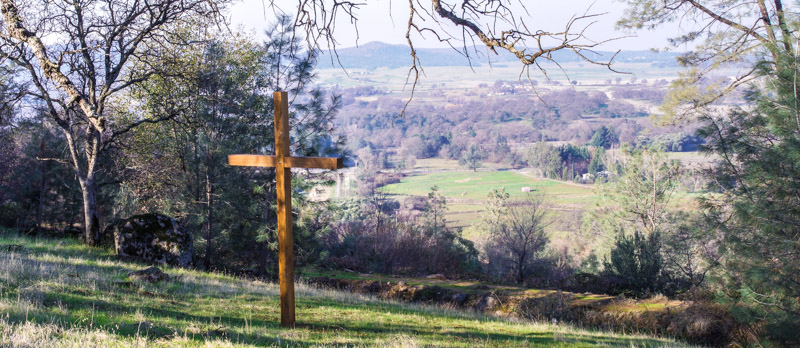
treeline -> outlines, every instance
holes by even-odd
[[[538,89],[541,99],[529,93],[517,93],[524,85],[498,81],[494,86],[482,85],[459,96],[447,95],[434,88],[443,101],[435,103],[411,103],[407,108],[404,101],[388,96],[375,87],[359,87],[342,90],[342,111],[336,119],[337,126],[347,135],[349,148],[355,152],[366,148],[375,153],[397,154],[406,159],[442,158],[459,160],[463,163],[475,163],[474,159],[516,166],[524,164],[525,153],[515,148],[522,144],[532,144],[542,141],[588,144],[598,130],[612,129],[618,143],[628,143],[636,147],[655,144],[669,151],[695,151],[702,140],[692,135],[698,125],[690,125],[686,128],[670,127],[652,127],[647,111],[625,100],[643,100],[657,105],[666,93],[665,82],[651,85],[620,85],[612,89],[613,99],[601,91],[578,91],[571,89],[554,90]],[[486,96],[491,91],[507,94],[503,96]],[[376,99],[362,100],[362,96],[370,96]],[[403,117],[397,116],[405,109]],[[470,149],[474,144],[478,149]]]
[[[406,103],[402,99],[379,95],[375,101],[362,101],[355,98],[366,92],[361,88],[342,90],[343,111],[337,118],[337,124],[347,135],[353,149],[369,146],[376,149],[400,147],[403,139],[414,137],[426,137],[451,134],[451,138],[467,137],[479,144],[489,143],[500,134],[513,143],[528,143],[545,139],[551,141],[588,141],[593,131],[600,126],[583,119],[597,117],[610,119],[604,124],[613,126],[619,130],[624,141],[632,141],[649,123],[645,119],[636,120],[648,113],[623,100],[609,98],[605,93],[598,91],[588,92],[570,90],[541,91],[542,101],[533,96],[513,97],[492,97],[474,98],[467,96],[444,96],[440,106],[429,103],[413,103],[409,105],[403,117],[398,117]],[[618,120],[610,118],[626,118]]]

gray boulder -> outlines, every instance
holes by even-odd
[[[179,223],[171,217],[159,214],[142,214],[118,221],[112,226],[116,251],[119,256],[137,258],[148,262],[172,265],[182,267],[188,267],[192,265],[193,243],[190,234],[182,229]]]
[[[145,269],[131,272],[127,274],[128,277],[135,280],[145,281],[151,283],[157,283],[161,281],[169,281],[170,279],[169,275],[160,269],[156,267],[150,267]]]

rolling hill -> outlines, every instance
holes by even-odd
[[[127,273],[147,266],[118,259],[109,250],[87,247],[74,240],[34,239],[0,232],[0,347],[201,347],[363,347],[592,347],[596,346],[623,347],[646,346],[650,347],[683,346],[673,341],[638,335],[627,335],[579,329],[565,325],[505,319],[429,306],[399,303],[348,293],[324,290],[302,285],[298,287],[298,327],[292,331],[279,328],[278,288],[276,284],[241,279],[217,273],[208,273],[184,269],[164,268],[172,280],[153,284],[129,279]]]

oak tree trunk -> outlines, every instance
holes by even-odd
[[[84,242],[88,245],[97,245],[99,241],[99,234],[100,228],[99,217],[97,209],[96,190],[96,185],[92,176],[80,181],[80,185],[82,193],[84,210]]]
[[[209,151],[206,156],[205,190],[206,208],[206,224],[205,228],[206,250],[204,261],[205,270],[211,270],[213,248],[212,243],[213,237],[213,186],[210,171],[211,159],[211,155]]]

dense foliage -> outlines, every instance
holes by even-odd
[[[754,325],[764,324],[768,336],[779,342],[799,344],[797,333],[800,328],[800,218],[800,110],[798,90],[798,57],[794,54],[781,56],[778,66],[766,63],[760,66],[762,74],[766,76],[762,85],[754,86],[747,95],[752,107],[733,110],[725,117],[706,116],[707,125],[701,132],[709,141],[705,150],[719,155],[722,159],[710,174],[714,176],[718,194],[707,196],[704,202],[710,212],[709,216],[713,225],[719,232],[721,250],[724,254],[723,262],[722,291],[737,317],[743,322]]]
[[[302,228],[311,231],[310,240],[319,240],[316,262],[320,266],[371,272],[412,275],[442,274],[453,277],[476,276],[479,270],[478,253],[472,242],[461,237],[460,232],[447,227],[444,215],[447,208],[445,198],[440,195],[434,186],[427,198],[418,204],[418,209],[401,207],[400,203],[377,192],[365,197],[353,198],[330,203],[326,206],[318,206],[304,214]]]
[[[612,249],[609,257],[604,264],[604,272],[612,278],[612,291],[640,296],[652,294],[661,290],[663,261],[661,250],[660,234],[656,232],[647,236],[636,230],[632,235],[619,234]]]

